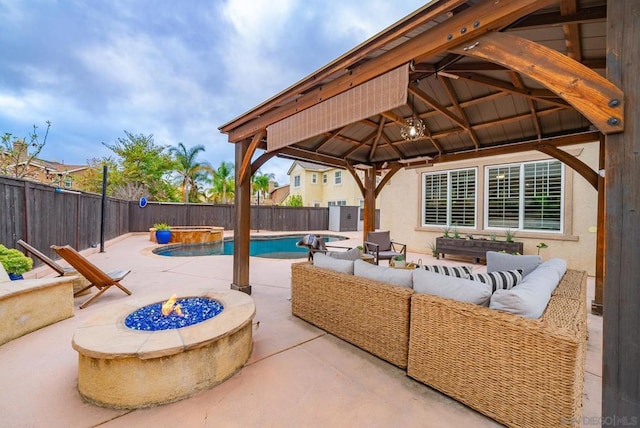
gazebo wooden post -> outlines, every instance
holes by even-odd
[[[366,238],[366,232],[375,231],[376,194],[376,171],[375,167],[365,169],[364,180],[364,213],[363,236],[363,242]]]
[[[235,213],[233,263],[233,281],[231,285],[231,289],[241,291],[251,295],[251,287],[249,284],[249,254],[250,232],[250,207],[251,185],[250,174],[245,174],[241,178],[243,160],[249,148],[250,141],[245,139],[235,144]]]
[[[597,192],[598,192],[597,213],[596,250],[595,273],[595,290],[591,308],[593,314],[598,315],[603,315],[605,262],[605,249],[606,227],[605,215],[606,211],[605,202],[605,178],[599,173]],[[604,171],[605,167],[605,137],[602,133],[600,136],[599,155],[599,171]]]
[[[637,74],[640,67],[640,53],[637,46],[640,35],[640,3],[636,0],[607,1],[607,78],[627,94],[625,101],[624,133],[606,135],[606,167],[605,171],[606,201],[605,284],[603,322],[602,421],[611,426],[636,425],[640,414],[640,343],[640,288],[638,284],[640,277],[640,179],[640,107],[638,98],[640,83]]]

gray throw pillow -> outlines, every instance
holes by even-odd
[[[553,259],[544,263],[539,266],[522,280],[518,286],[510,290],[498,290],[492,295],[490,303],[490,308],[504,311],[523,316],[523,317],[536,319],[541,317],[548,304],[552,293],[557,286],[563,274],[559,274],[559,269],[562,270],[562,265],[566,266],[563,260],[557,259]]]
[[[354,262],[350,260],[342,260],[331,257],[321,253],[316,253],[313,258],[313,262],[314,266],[328,269],[348,274],[354,274]]]
[[[541,264],[542,258],[538,255],[515,255],[492,251],[487,251],[486,254],[487,272],[504,271],[508,271],[517,269],[521,269],[523,277],[525,277]]]
[[[547,268],[554,269],[557,273],[560,280],[564,275],[567,269],[567,264],[565,260],[559,258],[555,258],[544,262],[538,268]]]
[[[336,259],[347,260],[354,261],[360,259],[361,255],[361,251],[357,247],[344,251],[330,251],[326,254]]]
[[[429,294],[464,302],[487,306],[492,293],[491,286],[479,281],[473,281],[468,279],[438,274],[427,270],[417,269],[413,271],[413,287],[415,292]]]
[[[412,286],[412,270],[406,269],[398,269],[376,265],[360,260],[354,260],[354,275],[362,277],[404,287],[411,288]]]

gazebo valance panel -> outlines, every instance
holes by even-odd
[[[314,136],[324,133],[401,106],[407,104],[407,89],[409,76],[408,63],[365,83],[275,123],[267,128],[267,151],[272,151],[301,141]]]

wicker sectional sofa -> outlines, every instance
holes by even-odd
[[[314,266],[311,262],[292,263],[292,314],[407,371],[409,376],[444,393],[507,426],[524,427],[553,427],[570,425],[581,418],[587,331],[586,316],[586,272],[567,270],[555,290],[541,318],[531,319],[473,304],[416,292],[410,288],[398,286]]]

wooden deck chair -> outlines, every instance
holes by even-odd
[[[375,264],[379,264],[379,260],[389,260],[395,256],[403,256],[406,260],[406,244],[395,242],[390,238],[390,231],[380,231],[378,232],[367,232],[366,239],[363,243],[366,253],[373,256]]]
[[[112,286],[116,286],[128,295],[132,293],[119,282],[130,273],[130,270],[123,270],[111,271],[106,273],[93,264],[69,245],[63,246],[58,246],[52,245],[51,248],[64,259],[89,281],[89,285],[75,293],[75,296],[95,286],[98,290],[98,292],[80,305],[80,309],[82,309],[91,303],[100,296]]]
[[[66,274],[77,273],[74,267],[70,267],[62,266],[37,249],[21,239],[16,242],[24,248],[27,252],[36,257],[51,268],[58,273],[58,276],[63,276]]]

